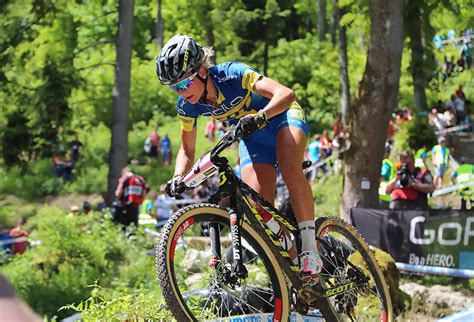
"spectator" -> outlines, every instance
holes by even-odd
[[[212,142],[216,141],[215,140],[215,138],[216,124],[214,119],[212,119],[207,122],[205,130],[205,137],[209,139]]]
[[[312,142],[307,147],[309,159],[313,164],[313,165],[319,162],[321,158],[320,158],[322,147],[321,139],[320,135],[316,134],[313,138]],[[318,168],[313,166],[310,174],[309,175],[309,181],[312,182],[316,179]],[[327,169],[325,167],[325,163],[324,165],[320,167],[323,172],[323,173],[327,173]]]
[[[153,204],[156,197],[155,195],[147,186],[145,196],[146,194],[146,198],[142,203],[142,204],[140,208],[140,214],[146,214],[150,216],[155,217],[154,205]]]
[[[115,195],[119,201],[119,205],[114,214],[114,220],[126,227],[133,223],[138,227],[138,222],[139,206],[142,204],[146,186],[145,178],[134,174],[130,168],[126,167],[122,171],[122,175],[119,180]]]
[[[471,132],[472,130],[472,120],[470,110],[471,112],[470,105],[471,101],[467,100],[465,102],[465,114],[462,120],[459,121],[459,124],[464,125],[471,125],[462,131],[466,132]]]
[[[71,182],[73,178],[73,173],[72,173],[74,166],[74,161],[73,161],[70,153],[69,153],[66,160],[64,160],[63,165],[63,180],[66,182]]]
[[[455,95],[451,95],[451,99],[456,112],[456,118],[459,120],[463,118],[464,114],[464,108],[465,104],[464,100],[463,100]]]
[[[335,121],[333,122],[332,127],[334,134],[333,139],[334,141],[334,137],[340,136],[339,135],[341,131],[342,133],[343,127],[342,120],[342,116],[339,114]]]
[[[455,108],[452,100],[450,99],[449,99],[445,101],[445,110],[451,110],[454,114],[456,113],[456,109]]]
[[[448,127],[456,126],[457,122],[457,120],[456,116],[451,109],[448,109],[443,113],[442,118],[444,120],[444,124]]]
[[[434,146],[432,150],[432,161],[435,167],[435,182],[437,189],[442,188],[443,184],[443,179],[447,166],[449,160],[450,150],[446,146],[446,138],[442,136],[437,139],[439,144]]]
[[[324,153],[322,157],[325,158],[331,156],[332,152],[332,141],[329,137],[329,133],[327,130],[323,130],[323,134],[321,138],[322,150]]]
[[[428,207],[427,198],[427,194],[435,190],[435,188],[431,174],[428,169],[420,169],[415,167],[413,153],[404,150],[400,155],[401,170],[397,172],[396,177],[387,183],[386,192],[391,194],[390,209],[407,209],[426,208]]]
[[[436,49],[443,49],[442,38],[440,35],[436,34],[433,39],[434,44]]]
[[[334,164],[333,169],[334,173],[337,175],[339,174],[342,168],[342,162],[344,158],[344,152],[347,147],[346,144],[348,137],[348,133],[343,130],[342,130],[333,138],[332,142],[333,144],[333,148],[335,148],[337,152],[337,158]]]
[[[68,213],[68,217],[72,217],[79,214],[80,213],[80,209],[78,205],[71,205],[70,208],[70,212]]]
[[[20,238],[25,237],[25,239],[29,235],[28,231],[23,228],[23,227],[26,223],[26,219],[25,218],[21,218],[18,223],[18,225],[11,230],[9,234],[12,239]],[[15,242],[12,244],[11,253],[13,255],[19,254],[23,254],[26,250],[28,246],[28,241],[24,240],[26,241],[19,241]]]
[[[458,87],[459,88],[455,91],[455,95],[464,101],[466,100],[466,97],[464,92],[463,91],[461,83]]]
[[[448,41],[449,39],[451,43],[452,42],[456,47],[457,45],[456,34],[455,30],[452,29],[447,32],[448,37]]]
[[[3,253],[10,253],[11,249],[11,243],[8,242],[11,238],[8,230],[4,227],[2,223],[0,223],[0,258],[2,258]]]
[[[199,203],[207,201],[208,197],[210,196],[210,192],[206,185],[202,184],[193,190],[193,197],[197,204],[198,203]]]
[[[71,156],[73,161],[76,162],[79,160],[80,153],[80,149],[83,145],[79,140],[77,135],[76,135],[74,140],[70,142],[71,150]]]
[[[217,121],[217,132],[219,137],[222,138],[225,134],[227,131],[227,126],[226,122]]]
[[[465,38],[463,42],[463,44],[461,48],[461,58],[464,62],[464,64],[467,68],[468,70],[471,68],[472,64],[472,50],[471,43],[469,38]]]
[[[390,194],[386,192],[386,188],[388,183],[395,178],[396,172],[396,168],[394,163],[389,159],[390,153],[390,149],[386,148],[383,161],[382,160],[381,175],[379,189],[379,199],[381,203],[386,206],[388,205],[391,199]]]
[[[177,209],[175,202],[172,198],[168,197],[165,192],[166,184],[162,184],[160,187],[160,194],[156,198],[154,202],[155,216],[157,223],[157,228],[161,228]]]
[[[458,185],[465,184],[474,180],[474,165],[466,163],[466,158],[461,156],[461,164],[459,168],[454,172],[451,179],[453,183]],[[467,186],[459,190],[458,190],[461,196],[461,210],[467,210],[467,201],[470,201],[470,206],[473,210],[474,202],[474,186]]]
[[[428,147],[424,146],[423,147],[417,150],[415,154],[415,167],[422,169],[428,168],[427,167],[426,163],[427,153],[427,148]]]
[[[158,156],[158,152],[160,151],[160,137],[158,133],[156,127],[155,130],[148,136],[149,140],[149,149],[150,147],[149,155],[150,157],[155,158]]]
[[[83,204],[83,213],[86,215],[88,215],[92,210],[91,204],[87,201],[84,201]]]
[[[387,129],[387,140],[392,140],[395,133],[399,128],[395,123],[395,121],[391,118],[389,121],[389,123]]]
[[[443,117],[440,113],[438,113],[437,109],[433,108],[430,114],[429,115],[429,123],[436,128],[437,131],[441,131],[445,129],[445,125]]]
[[[52,165],[55,176],[59,178],[63,176],[64,168],[64,163],[59,155],[57,156],[55,156],[53,160],[53,165]]]
[[[163,157],[163,162],[165,165],[169,165],[171,161],[172,155],[171,141],[170,140],[167,133],[165,136],[162,141],[161,144],[161,153]]]

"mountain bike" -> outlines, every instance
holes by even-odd
[[[195,188],[215,174],[219,174],[220,182],[219,188],[206,203],[190,205],[177,211],[163,227],[156,251],[157,274],[167,307],[178,321],[249,321],[258,320],[289,321],[291,315],[318,312],[327,321],[393,321],[393,316],[391,300],[386,282],[374,254],[355,228],[340,219],[331,217],[317,218],[315,236],[319,253],[323,261],[323,269],[317,278],[302,282],[298,276],[298,263],[291,259],[284,239],[266,226],[262,216],[272,215],[289,234],[294,245],[300,245],[298,226],[294,218],[287,218],[235,175],[226,157],[220,155],[243,135],[233,125],[211,151],[202,155],[185,176],[180,184],[182,188]]]

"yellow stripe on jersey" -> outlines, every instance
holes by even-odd
[[[180,120],[181,130],[183,130],[187,132],[192,131],[195,125],[196,119],[191,117],[181,116],[183,115],[178,115],[178,117]]]
[[[247,69],[244,73],[243,77],[242,78],[242,88],[246,89],[250,91],[253,91],[254,84],[263,76],[250,69]]]
[[[301,106],[295,101],[292,104],[289,108],[289,116],[297,118],[304,122],[305,120],[305,114]]]

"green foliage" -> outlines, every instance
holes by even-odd
[[[137,288],[141,285],[151,285],[154,273],[152,256],[146,256],[146,249],[151,246],[146,240],[142,232],[137,232],[134,240],[127,238],[120,228],[98,214],[88,215],[69,215],[56,208],[46,206],[38,210],[38,215],[29,220],[28,227],[35,227],[30,236],[32,240],[39,240],[40,243],[20,256],[14,256],[8,264],[2,266],[0,270],[12,283],[17,293],[36,311],[41,315],[64,317],[71,314],[65,311],[57,312],[60,307],[72,303],[78,303],[85,299],[91,294],[90,285],[97,281],[103,286],[120,285],[124,287]]]
[[[8,199],[0,201],[0,222],[3,226],[8,228],[13,227],[17,225],[20,218],[28,219],[36,214],[36,209],[34,205],[25,202],[16,198],[10,197]]]
[[[7,171],[4,169],[0,168],[0,172],[2,175],[0,177],[0,196],[5,195],[13,195],[28,200],[37,199],[46,195],[52,195],[57,194],[61,187],[62,183],[59,178],[54,177],[51,161],[45,159],[30,163],[28,168],[26,170],[19,166],[14,166]]]
[[[414,152],[425,145],[428,149],[436,144],[436,138],[433,127],[429,124],[426,116],[419,116],[408,122],[396,122],[400,129],[395,133],[394,143],[395,147],[394,150],[394,154],[397,155],[401,152],[405,150],[410,150]]]
[[[159,289],[157,288],[151,290],[146,288],[130,289],[126,288],[122,289],[105,289],[95,283],[90,297],[86,300],[81,302],[77,305],[67,305],[61,309],[70,309],[81,312],[83,319],[87,321],[105,321],[118,320],[122,321],[127,320],[137,321],[144,320],[154,320],[163,319],[170,322],[173,319],[169,311],[164,310],[164,301]]]
[[[316,217],[331,216],[338,216],[342,199],[342,175],[329,174],[329,175],[321,177],[320,179],[316,179],[315,183],[312,187],[315,206],[315,211]]]

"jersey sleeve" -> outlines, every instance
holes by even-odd
[[[177,103],[178,117],[180,121],[181,130],[188,132],[193,130],[196,127],[197,123],[198,114],[196,108],[191,104],[185,100],[180,97]]]
[[[231,62],[228,66],[227,72],[229,77],[234,77],[236,86],[240,86],[240,87],[249,91],[253,91],[253,88],[256,82],[264,76],[262,75],[252,68],[245,64],[237,62]]]

